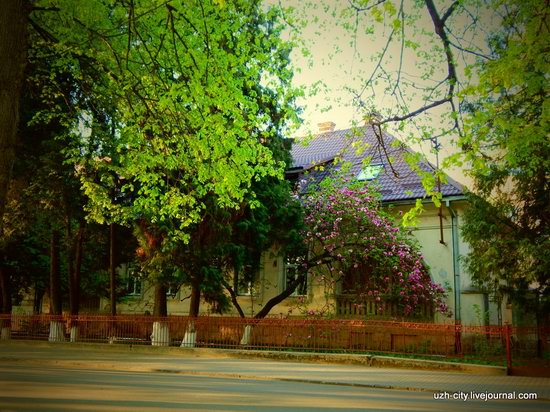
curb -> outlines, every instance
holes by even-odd
[[[224,350],[224,354],[229,357],[238,358],[256,358],[273,359],[285,361],[355,365],[380,368],[392,368],[425,370],[454,372],[492,376],[503,376],[507,375],[507,369],[504,367],[484,365],[467,364],[439,361],[380,356],[376,355],[321,354],[315,353],[289,352],[257,351],[238,351],[240,350],[228,351]]]

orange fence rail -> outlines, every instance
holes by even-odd
[[[83,315],[76,316],[24,315],[0,315],[0,326],[10,332],[2,331],[3,338],[58,341],[118,343],[171,346],[280,350],[327,352],[409,354],[442,357],[465,357],[506,362],[510,368],[512,359],[530,359],[549,355],[550,328],[523,328],[507,326],[474,326],[454,324],[415,323],[368,320],[335,320],[270,318],[260,319],[208,316],[193,318],[182,316],[171,316],[159,318],[149,316],[123,315],[114,317]]]

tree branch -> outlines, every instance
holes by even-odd
[[[357,12],[362,12],[367,11],[385,2],[387,0],[380,0],[374,4],[370,5],[366,7],[360,7],[354,4],[355,3],[351,0],[348,0],[348,2],[351,8],[352,8]]]
[[[378,127],[384,124],[392,122],[397,122],[409,119],[419,115],[429,110],[450,102],[452,110],[456,113],[456,109],[453,103],[453,99],[455,94],[455,90],[458,80],[454,58],[451,48],[451,43],[446,32],[445,22],[453,13],[458,5],[458,1],[455,1],[444,14],[443,18],[441,18],[434,4],[433,0],[425,0],[425,4],[431,18],[434,27],[434,31],[442,42],[447,64],[447,75],[442,82],[448,82],[448,89],[445,97],[434,101],[415,110],[402,115],[398,115],[377,121],[373,122],[373,125]],[[460,127],[456,119],[454,126],[460,132]],[[380,68],[380,59],[375,69]],[[387,47],[387,44],[383,53],[384,54]]]
[[[403,8],[403,1],[400,1],[400,7],[398,17],[401,17],[401,43],[400,47],[399,66],[397,74],[397,79],[391,94],[395,95],[396,91],[399,87],[401,79],[402,70],[403,62],[403,57],[405,41],[405,24]]]
[[[298,286],[303,281],[306,274],[301,274],[288,284],[286,289],[278,295],[270,299],[258,313],[253,317],[256,319],[261,319],[265,317],[271,310],[275,306],[290,296],[291,296]]]
[[[449,44],[451,45],[458,50],[459,50],[465,53],[471,54],[484,59],[487,60],[494,60],[491,57],[475,51],[467,49],[449,40]]]
[[[42,27],[29,17],[28,21],[30,24],[35,30],[45,41],[50,42],[57,43],[58,39]]]
[[[441,21],[444,26],[447,20],[452,14],[455,10],[457,6],[458,6],[460,2],[457,0],[447,9],[447,10],[441,18]]]
[[[380,126],[386,123],[400,121],[408,119],[416,116],[433,108],[441,105],[450,101],[451,100],[449,97],[445,97],[445,98],[435,101],[416,110],[400,116],[395,116],[378,121],[372,123]]]
[[[234,290],[225,279],[222,279],[222,284],[230,294],[231,300],[238,313],[241,318],[245,318],[246,317],[238,301],[237,296]]]
[[[30,11],[30,12],[39,11],[52,11],[59,12],[61,8],[57,7],[45,7],[35,6],[31,6]]]

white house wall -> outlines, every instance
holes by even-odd
[[[455,270],[453,256],[453,233],[451,212],[445,203],[442,209],[443,221],[443,238],[444,244],[440,243],[441,237],[439,214],[439,209],[429,202],[425,207],[425,211],[420,217],[420,224],[412,230],[412,235],[417,239],[433,280],[449,290],[447,299],[448,305],[453,312],[453,317],[448,319],[440,315],[436,315],[436,322],[454,320],[457,306],[455,300],[454,282]],[[484,313],[489,312],[489,324],[497,324],[499,319],[497,306],[494,302],[488,301],[481,292],[473,286],[471,278],[463,266],[461,259],[459,259],[457,269],[459,277],[460,303],[460,316],[455,317],[463,324],[484,324]],[[468,203],[462,201],[449,203],[456,216],[456,228],[458,241],[455,249],[459,256],[465,256],[469,250],[469,246],[460,235],[460,229],[463,212]],[[511,321],[511,311],[503,305],[501,318],[502,322]],[[407,206],[395,207],[395,212],[408,210]]]

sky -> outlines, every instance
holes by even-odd
[[[305,44],[296,48],[291,56],[295,69],[295,85],[304,87],[306,96],[297,102],[303,109],[302,117],[303,123],[295,136],[303,136],[317,131],[319,122],[331,121],[336,124],[336,130],[350,127],[354,121],[363,124],[365,111],[373,110],[384,114],[396,114],[396,102],[406,103],[410,110],[420,107],[424,101],[422,89],[433,85],[445,78],[447,72],[443,52],[436,50],[440,43],[433,40],[433,25],[427,10],[421,9],[415,22],[406,22],[392,35],[392,25],[399,14],[398,9],[393,16],[382,8],[381,21],[376,23],[374,14],[370,11],[362,12],[358,15],[344,13],[349,1],[327,0],[323,1],[269,0],[271,4],[295,8],[294,21],[289,13],[288,20],[295,27],[284,34],[288,37],[296,36]],[[486,42],[488,27],[495,24],[495,17],[485,11],[479,12],[483,25],[471,26],[468,14],[459,15],[449,21],[462,44],[483,48]],[[407,140],[408,136],[418,136],[422,128],[429,127],[435,135],[445,121],[444,110],[432,111],[433,117],[423,116],[415,119],[416,126],[408,125],[405,130],[389,129],[391,133],[403,140]],[[391,40],[384,56],[384,64],[376,70],[381,77],[378,84],[366,90],[363,86],[377,66],[380,54],[385,48],[391,36]],[[455,136],[445,136],[441,140],[440,160],[456,151]],[[411,144],[413,148],[425,154],[432,162],[436,161],[430,142]],[[405,33],[405,38],[417,41],[416,49],[405,48],[401,57],[401,43],[398,33]],[[461,69],[474,61],[474,55],[457,55],[457,65]],[[402,96],[387,87],[399,77],[403,85]],[[409,14],[413,5],[412,0],[403,0],[404,13]],[[451,172],[457,180],[466,182],[461,173]],[[446,1],[440,1],[435,4],[444,11]],[[354,99],[354,94],[360,93],[361,100]],[[367,109],[361,108],[361,104],[366,104]]]
[[[361,121],[360,111],[353,104],[353,96],[345,89],[351,87],[360,87],[359,82],[352,82],[350,76],[353,72],[353,66],[358,63],[355,54],[355,48],[350,45],[350,34],[339,25],[333,24],[332,10],[325,10],[320,1],[308,6],[308,18],[311,18],[306,27],[298,31],[310,55],[304,58],[302,48],[296,48],[292,55],[292,60],[297,70],[294,79],[296,85],[305,87],[306,96],[298,102],[304,111],[301,116],[304,122],[298,134],[303,135],[317,130],[317,124],[321,122],[333,121],[338,129],[346,128],[352,125],[352,120]],[[303,3],[291,0],[281,0],[281,4],[285,7],[292,6],[299,10]],[[383,47],[383,38],[370,40],[376,42],[376,47]],[[360,42],[357,48],[359,53],[363,54],[364,42]],[[327,1],[329,7],[337,7],[335,2]]]

